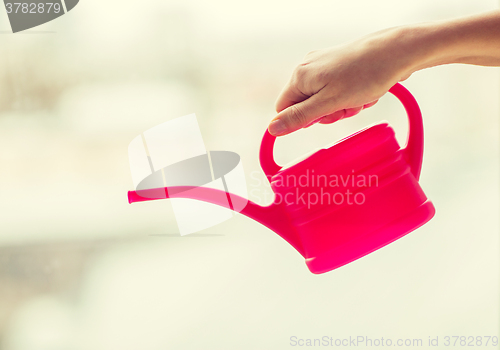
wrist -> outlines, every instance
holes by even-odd
[[[385,76],[393,83],[404,80],[416,71],[424,68],[431,67],[439,58],[439,50],[436,49],[437,45],[429,39],[433,30],[429,25],[413,25],[390,28],[373,34],[365,38],[365,46],[368,52],[374,52],[377,59],[385,62],[381,65]]]
[[[394,28],[392,33],[393,43],[396,47],[394,50],[398,58],[398,67],[403,80],[415,72],[419,70],[447,63],[451,60],[454,54],[453,42],[443,40],[443,29],[433,23],[419,24]]]

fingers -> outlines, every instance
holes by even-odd
[[[303,93],[295,87],[288,83],[280,94],[276,101],[275,106],[276,112],[280,112],[289,107],[299,102],[306,100],[309,96]]]
[[[330,114],[329,114],[322,118],[319,122],[321,124],[329,124],[344,118],[346,111],[347,110],[343,109]]]
[[[271,122],[268,129],[271,134],[275,136],[282,136],[307,126],[309,124],[321,117],[328,114],[333,109],[334,111],[334,102],[331,98],[328,102],[322,100],[318,95],[314,95],[309,98],[301,102],[292,105],[279,112],[278,114]]]
[[[325,124],[329,124],[342,119],[351,117],[358,114],[359,112],[376,104],[378,100],[369,103],[359,107],[343,109],[330,113],[331,109],[335,110],[334,103],[331,99],[327,102],[321,101],[317,94],[308,98],[302,93],[293,91],[287,87],[281,94],[276,103],[276,108],[279,113],[271,122],[268,129],[271,134],[275,136],[282,136],[302,128],[306,128],[316,123]]]
[[[308,128],[313,125],[321,121],[324,117],[321,117],[317,118],[302,128]]]
[[[321,124],[330,124],[339,120],[342,119],[348,118],[358,114],[361,110],[368,108],[372,106],[377,103],[378,100],[373,101],[373,102],[366,104],[362,107],[358,107],[354,108],[340,110],[325,116],[319,120],[320,125]]]
[[[341,119],[343,119],[351,117],[357,114],[362,110],[363,110],[363,107],[355,107],[357,108],[352,108],[340,110],[328,115],[321,119],[320,123],[323,124],[330,124]]]
[[[379,101],[377,100],[374,101],[364,105],[363,108],[364,109],[368,108],[374,105]]]

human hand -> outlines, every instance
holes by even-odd
[[[269,132],[276,136],[281,136],[316,123],[328,124],[357,114],[364,108],[370,107],[396,83],[409,77],[412,73],[413,59],[407,44],[400,38],[403,36],[400,29],[395,28],[376,33],[349,44],[308,53],[301,64],[294,71],[291,78],[276,101],[276,110],[278,114],[271,122],[269,126]]]
[[[269,124],[269,131],[272,135],[280,136],[311,125],[316,122],[325,124],[349,117],[372,105],[396,83],[406,79],[415,71],[443,64],[458,63],[488,66],[500,66],[500,11],[497,10],[457,19],[387,29],[370,35],[349,44],[312,52],[306,55],[303,62],[294,71],[291,78],[278,98],[276,104],[277,115]]]

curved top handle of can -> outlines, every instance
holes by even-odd
[[[423,157],[423,122],[420,109],[415,99],[407,89],[398,83],[389,89],[389,92],[399,99],[406,111],[409,121],[409,131],[406,145],[403,152],[407,162],[410,165],[411,171],[417,180],[419,179]],[[271,135],[267,129],[262,141],[260,151],[260,160],[261,166],[265,174],[269,178],[276,174],[282,167],[275,162],[273,155],[273,150],[276,137]]]

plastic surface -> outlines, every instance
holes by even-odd
[[[400,83],[389,89],[404,105],[409,121],[409,132],[407,144],[403,149],[397,143],[393,129],[386,123],[375,124],[347,137],[330,147],[320,150],[298,163],[283,170],[274,160],[273,153],[275,138],[266,131],[260,148],[260,162],[275,194],[275,201],[269,206],[263,207],[249,201],[241,213],[259,222],[274,231],[288,242],[306,259],[306,264],[312,273],[322,273],[338,268],[388,244],[421,226],[432,218],[435,211],[432,203],[428,201],[418,182],[423,158],[423,124],[419,107],[412,95]],[[168,187],[155,197],[159,189],[133,191],[129,192],[129,202],[178,197],[196,199],[227,207],[227,203],[218,203],[219,190],[200,187],[195,191],[187,191],[191,187]],[[232,194],[233,202],[247,200]]]

